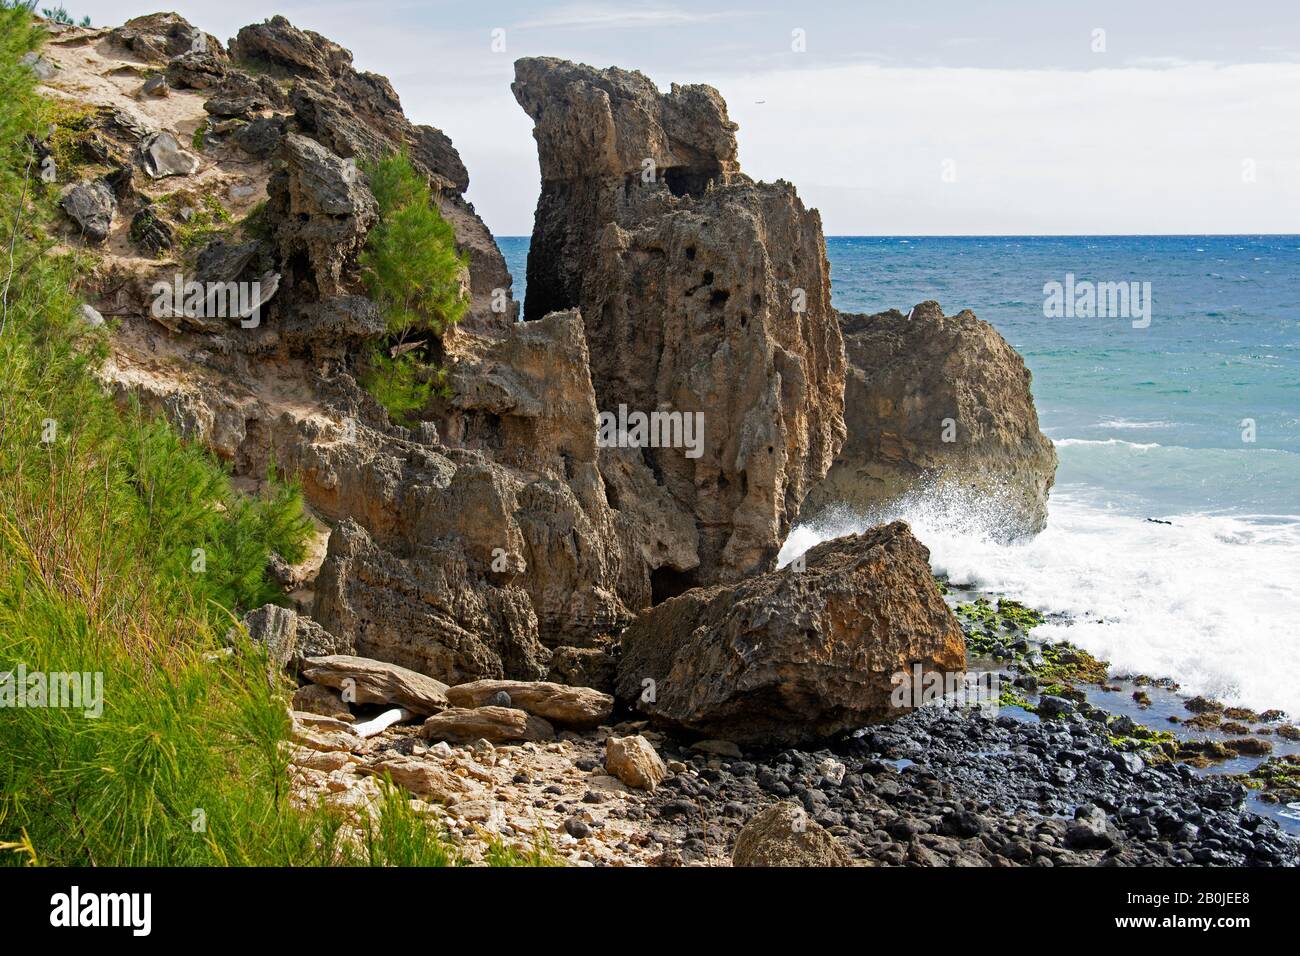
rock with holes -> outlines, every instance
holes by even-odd
[[[356,268],[356,258],[378,216],[377,204],[353,160],[346,160],[316,141],[294,133],[282,139],[278,154],[284,159],[283,167],[273,175],[267,185],[269,221],[275,223],[275,240],[288,284],[298,298],[316,301],[347,293],[345,274]]]
[[[615,69],[600,70],[551,58],[525,58],[516,63],[515,97],[535,122],[542,182],[528,264],[525,316],[533,320],[553,310],[581,307],[590,350],[592,378],[600,411],[698,415],[699,439],[687,444],[684,427],[662,418],[637,434],[635,424],[613,445],[636,445],[635,460],[612,484],[650,483],[696,530],[695,554],[666,556],[657,581],[661,597],[693,585],[732,581],[770,569],[807,490],[826,473],[843,441],[844,352],[830,291],[820,216],[803,206],[790,183],[754,183],[738,169],[736,131],[720,95],[709,86],[675,86],[665,95],[643,74]],[[647,488],[638,499],[655,503]]]

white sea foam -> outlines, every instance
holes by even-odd
[[[1100,420],[1097,427],[1123,430],[1134,429],[1169,428],[1178,426],[1177,422],[1161,420],[1149,421],[1133,420],[1118,418]]]
[[[1062,448],[1084,446],[1123,446],[1138,450],[1148,450],[1161,447],[1160,443],[1138,443],[1115,438],[1103,439],[1090,439],[1064,438],[1053,441],[1055,447]]]
[[[792,532],[779,558],[783,564],[820,541],[858,531],[880,520],[903,518],[931,551],[932,566],[952,579],[1015,598],[1042,610],[1069,614],[1068,622],[1043,624],[1034,633],[1049,639],[1067,639],[1108,660],[1118,672],[1138,672],[1177,679],[1187,692],[1213,695],[1230,703],[1259,708],[1282,708],[1300,717],[1300,516],[1165,515],[1171,526],[1095,506],[1084,493],[1054,492],[1046,531],[1031,539],[1008,544],[999,540],[1005,514],[981,497],[949,493],[923,493],[869,518],[842,513]]]

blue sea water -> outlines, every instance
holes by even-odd
[[[1300,305],[1300,236],[1107,237],[832,237],[827,240],[834,304],[843,311],[876,312],[936,299],[949,315],[967,307],[992,324],[1026,358],[1042,428],[1057,447],[1060,463],[1046,530],[1032,540],[1007,545],[989,531],[998,523],[984,502],[926,498],[899,502],[888,514],[844,515],[834,524],[796,529],[782,554],[787,559],[815,542],[885,517],[904,517],[931,550],[935,569],[1065,616],[1047,629],[1111,660],[1116,669],[1172,676],[1188,690],[1259,708],[1280,707],[1300,717]],[[1137,329],[1130,318],[1048,318],[1044,308],[1046,282],[1065,282],[1068,273],[1078,281],[1151,283],[1150,325]],[[528,238],[499,240],[522,300]]]

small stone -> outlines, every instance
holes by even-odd
[[[564,828],[567,834],[577,839],[581,839],[590,835],[591,831],[590,826],[578,816],[574,815],[567,818],[564,822]]]
[[[55,75],[56,67],[49,61],[32,51],[24,54],[20,61],[23,65],[28,67],[40,81],[48,81]]]
[[[641,734],[622,738],[612,736],[606,739],[605,765],[608,771],[629,787],[652,790],[666,778],[668,773],[666,766],[651,744]]]
[[[146,173],[152,178],[157,179],[179,175],[191,175],[199,169],[200,161],[197,156],[181,148],[176,138],[171,132],[164,130],[147,137],[141,144],[141,154]]]
[[[1113,844],[1113,839],[1107,829],[1107,821],[1105,811],[1093,804],[1085,804],[1076,810],[1075,818],[1066,829],[1065,845],[1072,849],[1107,849]]]
[[[1037,711],[1040,717],[1051,719],[1073,713],[1076,708],[1072,702],[1064,698],[1051,695],[1043,695],[1039,700]]]
[[[116,200],[109,186],[101,180],[82,182],[69,187],[63,194],[60,204],[64,211],[80,228],[84,236],[91,242],[99,243],[107,240],[116,208]]]
[[[503,690],[492,694],[486,699],[485,704],[489,706],[512,707],[512,701],[510,695]]]
[[[81,314],[83,322],[90,328],[97,328],[104,326],[104,319],[101,313],[88,304],[81,305]]]

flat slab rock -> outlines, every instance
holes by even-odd
[[[545,719],[532,715],[521,709],[497,706],[486,706],[474,708],[451,707],[429,718],[423,726],[423,735],[430,740],[444,740],[450,743],[470,743],[483,738],[494,744],[523,741],[543,741],[553,739],[555,735],[553,726]]]
[[[509,696],[511,705],[559,726],[582,729],[595,727],[609,718],[613,708],[613,697],[592,688],[570,686],[544,681],[537,682],[485,679],[450,687],[447,692],[448,703],[456,707],[476,708],[485,705],[497,694],[504,693]]]
[[[396,665],[371,659],[347,655],[332,655],[307,659],[302,675],[312,682],[340,690],[345,701],[360,704],[394,704],[422,715],[436,714],[448,707],[447,685],[430,677]]]

